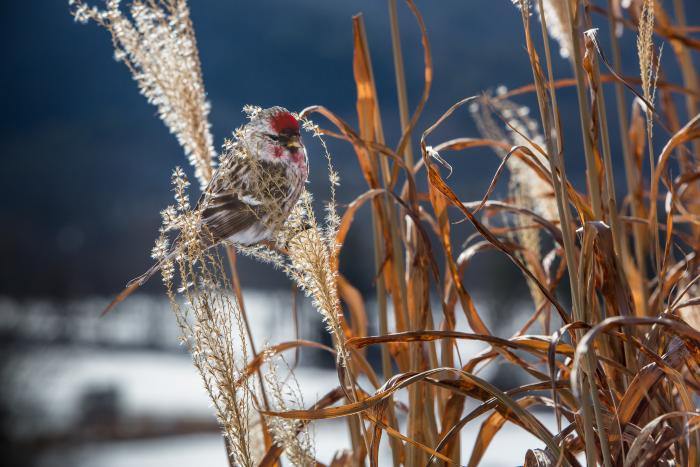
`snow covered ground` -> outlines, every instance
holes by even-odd
[[[188,356],[177,344],[177,330],[166,304],[161,300],[145,297],[135,297],[125,306],[101,321],[95,317],[106,301],[95,299],[68,304],[70,313],[57,312],[55,304],[39,302],[20,304],[0,299],[0,332],[11,330],[22,337],[43,341],[59,341],[49,345],[31,345],[17,352],[12,363],[14,367],[12,384],[20,407],[32,406],[35,420],[26,420],[18,426],[29,432],[54,433],[80,425],[85,393],[102,389],[114,392],[120,417],[128,418],[168,418],[214,420],[208,397]],[[219,434],[208,433],[125,441],[82,444],[78,447],[49,449],[42,454],[39,465],[43,467],[74,467],[227,466],[223,443]],[[245,295],[256,340],[274,343],[295,338],[289,312],[291,297],[287,294],[253,293]],[[544,444],[513,424],[507,423],[497,435],[480,465],[489,466],[521,465],[527,449],[540,447]],[[350,447],[345,422],[339,419],[312,423],[318,460],[328,462],[337,450]],[[295,372],[307,407],[337,385],[337,375],[333,370],[301,365]],[[300,327],[303,337],[320,340],[318,317],[307,307],[302,307]],[[483,416],[469,424],[462,432],[462,448],[464,459],[468,459]],[[467,341],[459,344],[462,356],[472,355],[484,347],[480,343]],[[380,454],[385,466],[390,458],[385,436]],[[537,414],[548,428],[556,429],[552,416]],[[490,367],[479,375],[490,380],[496,373],[497,367]],[[457,328],[467,329],[462,316]],[[399,401],[407,395],[403,390],[398,395]],[[468,403],[465,411],[476,405]]]
[[[56,467],[70,465],[77,467],[171,467],[189,466],[227,467],[222,439],[217,435],[193,435],[184,437],[139,441],[133,441],[91,446],[69,456],[64,453],[45,460],[41,467]],[[541,442],[513,425],[507,424],[496,436],[492,444],[479,465],[483,467],[505,467],[522,465],[527,449],[543,446]],[[336,422],[322,422],[316,429],[317,458],[322,462],[330,460],[335,449],[349,446],[349,442],[345,436],[342,423]],[[466,429],[463,438],[463,460],[466,464],[476,431]],[[380,453],[380,465],[391,465],[391,456],[384,448]],[[68,459],[70,464],[64,463]]]
[[[212,415],[207,395],[201,387],[199,378],[187,357],[178,355],[131,353],[114,356],[107,352],[85,352],[78,355],[72,350],[70,354],[54,353],[55,362],[65,362],[65,368],[55,367],[55,378],[50,378],[46,385],[38,389],[43,395],[45,405],[53,408],[52,421],[70,420],[70,415],[76,413],[74,396],[82,387],[100,385],[116,385],[126,414],[172,414],[175,409],[178,414],[205,417]],[[166,466],[172,467],[197,465],[226,466],[223,442],[217,434],[200,434],[147,440],[100,443],[68,452],[48,452],[42,464],[46,467],[69,465],[89,467]],[[515,425],[506,424],[494,440],[481,465],[488,466],[521,465],[527,449],[540,447],[544,444]],[[342,420],[314,422],[313,429],[319,461],[329,462],[336,450],[350,447],[345,424]],[[305,403],[309,405],[338,383],[335,371],[301,367],[295,373],[304,392]],[[462,449],[464,457],[470,454],[479,427],[484,416],[466,426],[462,434]],[[539,416],[550,429],[556,428],[552,416]],[[385,445],[381,456],[388,462],[390,455]],[[30,372],[32,364],[45,364],[31,359],[26,363]],[[475,405],[468,404],[467,410]]]

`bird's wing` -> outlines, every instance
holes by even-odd
[[[226,161],[214,176],[203,198],[199,203],[205,203],[202,207],[202,223],[207,229],[214,243],[228,238],[235,233],[243,231],[260,221],[261,202],[250,191],[248,178],[250,169],[245,159],[233,158]]]
[[[206,227],[214,242],[225,239],[238,232],[244,231],[261,220],[258,207],[261,202],[249,196],[244,195],[232,190],[218,193],[211,197],[206,207],[202,212],[202,224]]]

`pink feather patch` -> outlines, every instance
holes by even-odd
[[[281,133],[285,131],[291,131],[297,133],[299,132],[299,124],[297,120],[294,116],[287,112],[282,112],[272,117],[271,124],[272,127],[277,133]]]

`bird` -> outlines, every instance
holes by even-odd
[[[201,235],[204,248],[210,248],[226,241],[234,245],[251,245],[273,239],[276,233],[280,230],[300,196],[308,177],[308,156],[301,138],[299,119],[283,107],[276,106],[252,112],[249,122],[233,133],[235,138],[220,158],[218,167],[202,193],[195,208],[201,210],[201,220],[198,228],[207,235]],[[173,243],[165,259],[158,261],[144,273],[128,282],[125,289],[114,299],[102,313],[104,315],[159,271],[166,260],[177,254],[179,243],[179,236]]]

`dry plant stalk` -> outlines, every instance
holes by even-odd
[[[218,252],[208,249],[207,233],[199,230],[201,209],[192,210],[187,195],[188,180],[179,167],[174,173],[176,205],[161,212],[164,224],[153,251],[153,258],[163,263],[162,274],[175,315],[196,367],[213,402],[228,444],[228,451],[237,465],[256,465],[264,453],[252,451],[266,446],[261,437],[251,441],[251,426],[262,428],[252,420],[253,402],[259,389],[248,379],[246,369],[249,362],[248,346],[240,307]],[[73,16],[79,23],[94,21],[110,32],[115,50],[115,59],[126,64],[146,99],[158,108],[159,116],[176,137],[193,166],[201,188],[208,183],[215,165],[215,156],[208,118],[210,104],[206,101],[197,46],[186,0],[133,0],[126,15],[119,0],[108,0],[103,9],[87,5],[79,0],[69,0]],[[291,248],[291,262],[283,266],[314,299],[341,346],[344,341],[338,316],[339,303],[336,290],[334,269],[330,265],[331,255],[336,255],[335,234],[338,220],[333,207],[329,207],[329,225],[324,234],[331,242],[323,245],[320,237],[308,237],[310,232],[319,232],[310,212],[310,195],[306,195],[295,213],[296,225],[278,238]],[[311,455],[302,455],[304,450],[287,439],[284,448],[291,460],[310,466]],[[279,186],[273,175],[261,171],[258,178],[260,189],[270,191]],[[176,254],[173,259],[166,234],[174,230],[179,231]],[[237,150],[232,141],[224,145],[224,161],[246,155],[231,154]],[[282,384],[265,377],[275,397]],[[293,229],[311,243],[288,238]],[[320,276],[306,274],[305,269],[312,262]],[[333,188],[337,183],[337,174],[331,170],[330,175]],[[271,433],[281,440],[281,432],[270,426]],[[274,260],[277,254],[269,250],[266,255]],[[185,304],[179,303],[178,294],[184,295]],[[251,115],[258,109],[250,107],[245,110]],[[338,359],[345,359],[345,352],[338,351]],[[313,230],[306,230],[310,221],[314,221]],[[282,227],[276,224],[272,230],[280,231]],[[174,286],[177,279],[181,281],[182,287]],[[320,248],[306,249],[310,244]],[[276,427],[282,429],[284,424],[277,423]]]
[[[178,169],[174,174],[176,205],[163,211],[164,225],[153,256],[166,262],[162,275],[185,342],[215,406],[233,461],[238,465],[274,466],[283,454],[294,466],[317,464],[308,420],[348,417],[353,451],[338,453],[331,465],[380,465],[379,447],[384,435],[389,436],[393,465],[421,466],[434,461],[446,465],[476,465],[486,456],[496,433],[509,422],[539,438],[540,446],[522,454],[527,466],[579,465],[582,452],[588,465],[698,465],[700,461],[700,419],[697,402],[700,391],[700,314],[699,203],[694,195],[698,178],[688,147],[700,140],[700,116],[680,113],[667,93],[678,93],[688,100],[697,99],[696,86],[657,82],[661,64],[653,49],[652,34],[671,40],[686,81],[693,78],[687,69],[700,45],[689,33],[683,11],[675,2],[676,22],[654,0],[609,1],[611,31],[637,27],[641,80],[619,76],[623,61],[613,36],[614,70],[603,55],[606,47],[590,32],[584,49],[582,29],[597,25],[596,7],[587,1],[537,0],[544,54],[530,28],[531,1],[518,0],[534,83],[494,96],[466,98],[454,104],[432,125],[417,130],[418,117],[428,99],[434,73],[425,23],[411,0],[405,1],[420,30],[424,61],[422,98],[409,119],[396,3],[388,0],[403,134],[393,149],[384,138],[384,122],[361,17],[354,18],[354,61],[359,129],[353,128],[328,109],[317,105],[303,110],[301,119],[318,112],[333,129],[304,124],[311,133],[350,142],[368,186],[338,215],[334,190],[339,181],[322,138],[329,172],[330,198],[324,219],[315,218],[311,194],[306,191],[285,223],[276,227],[275,244],[240,248],[246,254],[277,266],[310,297],[333,338],[334,349],[301,340],[274,344],[261,355],[252,355],[234,290],[217,251],[204,248],[207,233],[198,231],[198,212],[190,207],[184,173]],[[103,11],[72,1],[76,19],[96,21],[111,31],[118,57],[128,65],[141,88],[192,159],[201,182],[212,168],[213,153],[196,47],[185,0],[134,0],[128,17],[114,0]],[[534,301],[531,312],[513,336],[500,336],[488,328],[469,291],[462,272],[478,254],[491,249],[505,256],[524,274]],[[352,229],[356,213],[368,204],[372,207],[379,336],[367,336],[366,298],[340,273],[339,255],[347,236],[364,234]],[[289,386],[283,385],[281,352],[303,346],[323,348],[337,355],[338,387],[307,409],[291,373]],[[443,175],[452,151],[485,151],[488,146],[503,160],[482,200],[461,200]],[[627,203],[617,207],[611,161],[618,158],[606,123],[613,117],[604,104],[603,87],[613,81],[618,87],[619,134],[626,155]],[[434,143],[433,131],[462,108],[478,102],[472,109],[482,137],[461,136]],[[502,390],[477,376],[487,365],[501,364],[529,375],[530,382]],[[586,159],[588,191],[582,194],[570,183],[563,160],[574,157],[582,146]],[[569,56],[575,79],[555,77],[549,37]],[[468,460],[461,459],[460,433],[486,413]],[[655,123],[673,131],[655,163],[651,128]],[[575,86],[580,112],[559,108],[558,93]],[[536,92],[540,121],[516,101],[518,94]],[[644,199],[644,145],[651,161],[649,223]],[[558,421],[555,433],[548,431],[531,408],[545,406]],[[365,357],[368,345],[382,347],[382,377]],[[494,189],[504,169],[510,170],[509,196],[496,200]],[[534,335],[532,326],[545,308],[554,312],[544,333]],[[458,341],[480,341],[485,349],[470,356],[457,351]],[[563,141],[562,124],[580,125],[582,141]],[[179,230],[178,253],[170,258],[166,233]],[[420,135],[421,160],[414,164],[408,147]],[[256,423],[255,412],[263,395],[272,402],[262,412],[265,423]],[[626,118],[627,92],[638,94],[630,123]],[[461,250],[466,234],[457,221],[467,220],[476,232]],[[568,275],[572,302],[557,298]],[[275,190],[275,181],[261,172],[261,189]],[[409,393],[408,404],[395,404],[394,396],[403,389]],[[647,237],[665,241],[656,243],[652,256],[645,247]],[[464,313],[469,327],[458,330],[457,313]],[[275,440],[263,454],[261,438]],[[263,385],[250,376],[264,369]],[[167,65],[161,70],[153,66],[155,58]],[[542,253],[545,235],[552,251]],[[648,255],[657,265],[647,272]],[[654,109],[657,86],[662,99]],[[657,197],[666,201],[657,214]],[[407,412],[406,423],[399,423],[401,411]]]
[[[229,447],[229,452],[236,465],[254,466],[258,464],[265,454],[263,436],[260,424],[255,421],[254,401],[258,399],[261,388],[256,386],[249,370],[250,357],[241,312],[221,258],[217,251],[208,247],[211,241],[199,227],[202,207],[192,211],[187,194],[188,183],[184,172],[178,168],[173,176],[176,205],[163,210],[163,226],[153,251],[153,258],[164,263],[162,275],[171,305],[182,333],[182,341],[188,348],[214,406]],[[274,441],[281,447],[292,464],[299,466],[315,465],[312,440],[305,424],[267,416],[267,426]],[[264,352],[268,370],[265,375],[266,385],[274,401],[273,410],[286,410],[303,406],[303,400],[293,377],[285,384],[278,376],[274,353]],[[166,234],[174,230],[179,232],[175,260],[170,254]]]
[[[643,106],[646,116],[646,125],[648,157],[651,175],[655,173],[655,166],[654,149],[652,144],[653,138],[654,109],[649,107],[654,103],[661,58],[661,48],[654,64],[654,47],[653,42],[655,11],[655,0],[643,0],[639,20],[639,31],[637,41],[637,50],[639,61],[642,89],[644,100]],[[657,272],[661,272],[661,256],[656,205],[657,199],[650,199],[651,223],[651,239],[654,250],[655,265]]]
[[[156,261],[163,262],[162,277],[167,290],[169,300],[182,334],[181,340],[187,347],[211,399],[228,444],[230,454],[237,465],[254,466],[261,457],[261,453],[252,451],[265,443],[260,439],[251,439],[252,434],[251,423],[253,412],[252,402],[256,395],[257,389],[251,381],[243,377],[249,358],[247,344],[240,311],[218,252],[205,246],[210,242],[200,228],[201,209],[192,210],[187,190],[189,184],[185,174],[179,167],[172,173],[176,205],[163,210],[163,226],[152,255]],[[179,232],[175,258],[169,255],[170,250],[166,234],[174,229]]]

